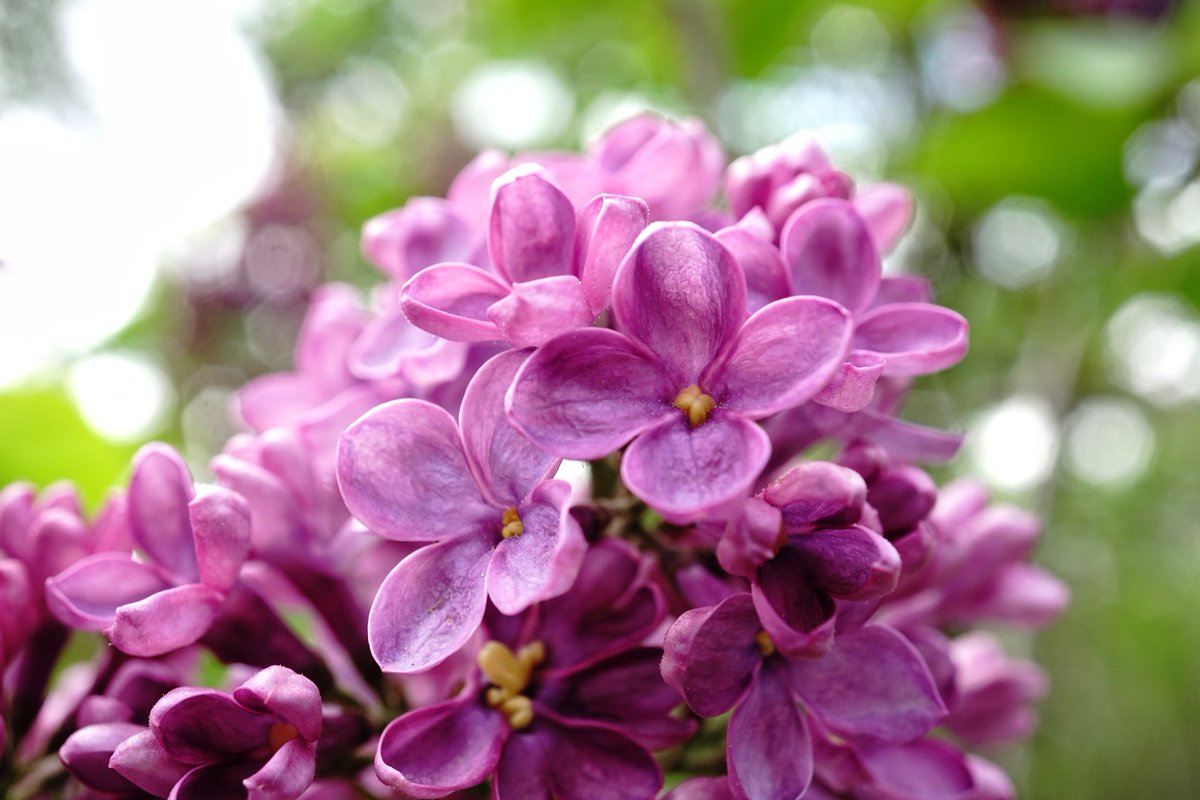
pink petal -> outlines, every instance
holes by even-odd
[[[649,208],[641,198],[607,194],[597,195],[580,213],[576,226],[573,256],[573,273],[582,281],[587,300],[594,315],[598,315],[611,304],[613,283],[618,267],[648,222]]]
[[[149,657],[161,655],[194,643],[206,633],[220,609],[225,596],[202,584],[188,584],[156,593],[144,599],[118,608],[112,626],[104,632],[119,650],[132,656]]]
[[[907,376],[929,374],[956,364],[966,353],[968,341],[968,324],[962,316],[948,309],[924,303],[899,303],[883,306],[868,312],[859,319],[854,338],[854,348],[875,352],[885,360],[884,374],[890,376]]]
[[[928,279],[918,275],[887,275],[882,278],[879,289],[873,302],[871,308],[894,303],[930,303],[932,299],[932,288]]]
[[[491,201],[491,189],[493,182],[509,169],[509,159],[507,155],[494,149],[487,149],[482,151],[460,171],[451,184],[447,194],[448,199],[466,220],[481,220],[487,217]]]
[[[814,402],[841,412],[850,413],[860,411],[869,405],[874,396],[875,387],[884,370],[885,360],[876,354],[864,351],[851,351],[841,369],[813,398]]]
[[[897,746],[864,748],[861,754],[867,769],[888,800],[974,800],[976,785],[963,754],[947,742],[925,739]]]
[[[669,369],[677,392],[698,381],[700,374],[738,330],[746,314],[745,276],[729,251],[714,237],[691,222],[655,223],[642,233],[616,273],[613,296],[613,310],[618,327],[658,356]]]
[[[152,730],[143,728],[141,732],[121,743],[112,754],[108,765],[136,786],[157,797],[166,797],[175,785],[192,767],[170,757]]]
[[[145,731],[145,727],[123,722],[116,722],[86,726],[74,732],[62,745],[58,755],[64,766],[84,785],[95,790],[123,795],[130,792],[133,788],[127,779],[108,766],[114,751],[124,742]]]
[[[461,536],[476,530],[481,518],[490,518],[494,511],[484,500],[467,464],[457,426],[451,416],[441,409],[424,401],[406,399],[391,402],[371,410],[343,432],[337,451],[337,476],[343,499],[351,513],[377,534],[400,541],[426,541]]]
[[[747,289],[748,312],[753,313],[769,303],[789,296],[791,291],[788,285],[786,267],[778,248],[772,242],[773,228],[765,239],[752,229],[756,218],[748,218],[736,225],[717,232],[717,239],[729,249],[744,272]]]
[[[397,307],[384,312],[366,328],[347,354],[349,368],[355,376],[364,380],[378,380],[396,377],[418,386],[437,384],[454,378],[460,373],[465,363],[467,346],[459,342],[450,342],[413,325]]]
[[[501,176],[493,185],[488,247],[492,263],[500,276],[513,283],[524,282],[557,275],[569,275],[571,271],[571,252],[574,236],[575,212],[570,201],[541,168],[534,165],[523,165]]]
[[[483,782],[494,772],[506,740],[510,738],[508,726],[503,716],[485,707],[476,700],[475,692],[469,692],[460,698],[409,712],[390,723],[380,738],[375,760],[376,772],[383,783],[413,798],[438,798]]]
[[[497,547],[488,569],[487,588],[491,600],[502,613],[510,615],[517,614],[536,602],[560,595],[570,588],[580,567],[587,546],[580,527],[570,512],[571,486],[564,481],[552,480],[538,484],[528,499],[517,507],[525,531],[518,536],[503,540]]]
[[[233,692],[234,699],[245,708],[268,715],[294,726],[304,742],[315,743],[321,734],[322,718],[322,706],[320,692],[310,679],[283,666],[275,665],[262,670],[251,677]]]
[[[170,588],[171,584],[158,568],[133,561],[128,554],[103,553],[88,557],[46,582],[46,596],[48,607],[55,617],[68,626],[83,630],[100,631],[111,625],[119,608]]]
[[[651,426],[680,413],[670,405],[678,391],[667,380],[663,367],[654,357],[615,331],[590,328],[563,334],[535,351],[518,373],[507,400],[508,414],[517,427],[547,452],[566,457],[587,459],[603,457]]]
[[[681,413],[640,435],[627,449],[621,463],[621,476],[627,487],[671,521],[681,522],[713,512],[747,495],[770,456],[770,439],[756,424],[740,416],[717,409],[700,426],[692,427]]]
[[[400,301],[401,309],[408,320],[421,329],[453,341],[488,341],[500,338],[499,332],[487,316],[487,310],[491,305],[509,295],[509,286],[478,267],[459,263],[444,263],[429,267],[418,273],[401,288]]]
[[[790,217],[782,232],[781,250],[789,271],[794,294],[817,295],[837,301],[854,314],[859,314],[867,308],[875,294],[881,278],[881,268],[878,251],[865,222],[849,202],[833,199],[821,199],[805,204]]]
[[[268,744],[273,721],[271,717],[247,710],[226,693],[211,689],[196,687],[184,687],[171,690],[156,703],[150,712],[149,724],[168,755],[184,763],[203,764],[254,751]]]
[[[819,392],[844,364],[852,328],[851,321],[845,310],[835,303],[817,297],[792,297],[772,303],[757,312],[743,325],[727,358],[703,377],[700,386],[713,388],[713,396],[719,405],[749,417],[757,419],[803,403]]]
[[[865,220],[880,252],[889,252],[895,245],[912,222],[914,205],[911,193],[903,187],[896,184],[886,183],[875,183],[858,188],[853,199],[853,204]]]
[[[480,625],[486,604],[485,577],[493,549],[487,536],[473,535],[421,548],[404,559],[389,573],[379,588],[369,614],[368,635],[372,655],[384,671],[405,673],[422,671],[442,661],[466,642]]]
[[[572,275],[560,275],[514,284],[508,296],[489,307],[487,315],[507,341],[516,347],[540,346],[558,334],[590,325],[596,316],[589,305],[581,281]]]
[[[750,692],[737,707],[730,718],[727,736],[727,758],[730,788],[734,797],[740,800],[797,800],[805,794],[813,775],[812,741],[804,716],[791,694],[785,677],[777,673],[777,667],[769,663],[761,671]]]
[[[316,773],[316,742],[307,743],[299,739],[292,739],[279,748],[261,768],[242,782],[247,792],[246,800],[297,800],[311,785]]]
[[[738,592],[716,606],[687,611],[674,622],[666,634],[663,647],[662,676],[665,682],[681,694],[691,709],[701,716],[710,717],[725,713],[739,701],[753,680],[762,656],[756,640],[761,628],[749,595]]]
[[[295,351],[296,370],[310,377],[316,384],[327,392],[334,392],[354,382],[346,367],[346,354],[369,320],[368,312],[363,308],[357,290],[345,284],[331,283],[318,288],[310,301],[309,308],[301,327]]]
[[[362,235],[362,251],[366,259],[399,281],[405,281],[424,268],[440,262],[464,260],[470,257],[470,234],[466,223],[452,204],[442,198],[430,197],[415,197],[408,200],[403,208],[391,210],[370,219],[364,225]]]
[[[135,541],[151,558],[181,579],[193,579],[197,576],[194,546],[187,505],[194,495],[190,473],[179,455],[167,445],[152,443],[141,448],[135,456],[128,494],[130,528]]]
[[[194,534],[199,576],[203,583],[220,591],[228,591],[236,581],[249,551],[251,513],[250,506],[243,497],[226,489],[216,488],[193,500],[189,506],[191,525]]]

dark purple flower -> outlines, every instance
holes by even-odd
[[[510,418],[541,447],[557,455],[585,459],[600,458],[632,440],[621,462],[624,484],[671,520],[681,521],[712,513],[746,495],[770,455],[769,441],[753,421],[803,402],[817,393],[843,361],[851,330],[845,309],[822,298],[796,297],[770,304],[746,319],[744,276],[728,250],[710,234],[690,223],[659,223],[647,228],[616,272],[612,307],[620,332],[588,328],[560,335],[537,350],[519,372],[508,398]]]
[[[509,350],[484,364],[469,385],[460,413],[461,429],[446,412],[424,401],[399,400],[374,409],[345,431],[338,449],[338,478],[348,509],[372,531],[393,540],[432,542],[401,561],[380,586],[370,613],[368,634],[376,660],[386,671],[415,672],[432,666],[460,647],[479,626],[488,596],[503,613],[517,613],[536,601],[556,596],[569,589],[585,550],[583,534],[569,512],[570,485],[550,478],[558,464],[511,428],[503,412],[503,397],[527,354]]]

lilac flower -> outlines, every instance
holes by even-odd
[[[811,795],[828,800],[846,797],[862,800],[983,800],[988,796],[977,782],[970,760],[961,750],[947,742],[930,738],[920,738],[906,742],[858,743],[825,737],[817,741],[818,780]]]
[[[494,776],[491,795],[498,800],[617,800],[650,800],[661,783],[661,772],[647,750],[668,747],[689,737],[694,727],[667,714],[680,701],[658,676],[659,649],[638,646],[662,619],[662,601],[657,591],[640,578],[637,558],[628,546],[608,540],[592,548],[572,590],[512,618],[489,614],[487,626],[491,638],[477,653],[478,668],[456,698],[407,713],[390,724],[381,737],[375,765],[380,779],[409,796],[419,798],[443,797]]]
[[[859,743],[890,745],[908,743],[929,731],[947,713],[927,667],[914,647],[892,629],[877,624],[840,632],[833,647],[820,658],[790,659],[776,649],[772,638],[763,630],[750,595],[738,592],[712,607],[691,610],[678,618],[666,635],[662,668],[663,678],[679,691],[693,711],[702,716],[715,716],[734,708],[727,732],[727,761],[731,791],[737,800],[792,800],[803,796],[812,781],[814,767],[813,742],[827,735]]]
[[[560,335],[537,350],[519,373],[508,398],[510,417],[521,430],[547,451],[570,458],[600,458],[632,440],[620,466],[624,484],[667,517],[678,522],[712,512],[746,494],[769,457],[768,438],[753,421],[806,401],[824,385],[843,360],[850,332],[846,311],[834,302],[801,296],[772,303],[746,319],[744,276],[728,250],[712,235],[689,223],[660,223],[646,229],[616,272],[612,311],[622,332],[588,328]]]
[[[53,614],[66,625],[85,630],[102,630],[119,649],[131,655],[148,656],[162,654],[194,642],[205,634],[237,579],[249,545],[249,509],[241,496],[217,487],[197,496],[186,466],[175,452],[162,444],[145,445],[135,457],[128,495],[128,519],[133,540],[146,557],[143,562],[121,553],[102,553],[87,557],[46,582],[47,601]]]
[[[639,232],[645,227],[647,210],[641,199],[599,194],[577,216],[569,198],[537,167],[521,167],[506,174],[494,183],[487,246],[496,275],[466,263],[441,263],[420,272],[403,286],[400,303],[405,315],[418,327],[449,339],[464,341],[505,340],[518,347],[539,345],[555,334],[590,324],[608,306],[613,272]]]
[[[348,509],[374,532],[397,541],[433,541],[400,562],[380,586],[368,621],[368,637],[377,662],[386,671],[415,672],[436,664],[462,645],[480,624],[488,596],[502,612],[511,614],[569,589],[586,547],[579,527],[569,513],[570,485],[548,478],[559,464],[520,436],[505,420],[502,397],[527,354],[509,350],[483,365],[468,387],[460,415],[461,429],[445,411],[423,401],[399,400],[371,411],[344,432],[338,451],[338,478]]]
[[[178,800],[205,800],[216,797],[251,800],[295,800],[312,784],[316,771],[317,744],[322,732],[321,696],[310,680],[277,665],[258,672],[230,694],[209,689],[190,687],[175,689],[160,699],[150,712],[149,729],[141,729],[115,746],[109,764],[121,777],[153,795]]]
[[[993,635],[977,631],[959,637],[951,643],[950,652],[956,671],[956,693],[946,724],[956,735],[974,745],[1023,739],[1031,734],[1037,725],[1037,715],[1032,706],[1045,694],[1047,681],[1045,673],[1034,663],[1008,658]]]

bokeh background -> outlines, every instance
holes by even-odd
[[[884,177],[910,184],[919,198],[917,222],[887,268],[929,275],[941,301],[971,319],[973,348],[963,364],[918,386],[908,417],[969,433],[968,446],[938,477],[977,473],[1002,497],[1043,514],[1047,530],[1038,559],[1070,582],[1075,602],[1060,623],[1036,639],[1012,642],[1047,666],[1053,681],[1040,732],[1028,746],[998,752],[1028,798],[1200,798],[1200,63],[1200,3],[1141,0],[848,0],[843,3],[766,0],[218,0],[197,4],[143,0],[0,0],[0,481],[75,479],[93,504],[122,479],[135,446],[158,437],[180,446],[198,473],[234,430],[227,412],[230,392],[253,375],[286,368],[305,299],[321,281],[377,282],[356,248],[362,221],[415,195],[440,193],[477,148],[578,148],[608,124],[642,108],[705,118],[736,157],[803,128],[813,130],[841,167],[862,180]]]

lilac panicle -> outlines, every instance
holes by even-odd
[[[753,421],[806,401],[821,388],[844,359],[850,325],[844,308],[821,298],[797,297],[770,304],[746,319],[744,276],[728,250],[710,234],[689,223],[658,223],[646,228],[620,266],[614,282],[613,311],[620,332],[589,328],[562,334],[535,351],[519,373],[508,398],[510,417],[524,433],[548,452],[571,458],[600,458],[632,440],[620,466],[624,484],[671,520],[684,520],[711,513],[746,494],[770,455],[769,441]]]
[[[249,510],[244,499],[229,490],[213,488],[197,495],[183,460],[171,448],[153,443],[142,448],[135,457],[128,493],[129,526],[134,543],[145,555],[145,561],[134,560],[129,554],[105,553],[88,556],[46,582],[47,601],[53,614],[67,626],[88,630],[101,630],[121,651],[138,656],[159,655],[195,642],[206,632],[216,616],[227,593],[233,588],[250,546]]]
[[[345,431],[338,449],[338,477],[344,499],[351,512],[375,533],[395,540],[432,542],[403,559],[381,584],[370,613],[368,635],[375,658],[386,671],[415,672],[436,664],[462,645],[481,622],[487,597],[504,613],[517,613],[534,602],[566,592],[579,568],[585,546],[581,530],[568,511],[569,484],[549,478],[559,463],[520,436],[509,424],[503,412],[503,396],[527,354],[511,350],[486,362],[469,385],[460,414],[461,429],[445,411],[423,401],[401,400],[376,408]]]

